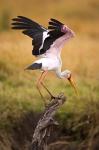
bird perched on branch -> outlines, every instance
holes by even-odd
[[[11,19],[13,20],[12,25],[12,29],[17,29],[22,30],[22,33],[32,38],[32,43],[33,47],[32,54],[38,58],[38,59],[26,68],[26,69],[30,70],[34,70],[38,69],[42,70],[42,72],[39,79],[38,78],[37,87],[41,96],[42,97],[44,98],[41,92],[40,87],[41,86],[43,86],[47,91],[50,94],[51,98],[54,97],[50,91],[48,89],[43,82],[44,79],[48,72],[49,71],[55,71],[56,74],[58,78],[64,79],[68,79],[71,84],[75,90],[76,94],[77,92],[77,91],[74,83],[72,79],[72,76],[71,71],[68,70],[62,71],[61,72],[62,62],[60,54],[61,56],[61,50],[65,43],[66,42],[71,38],[74,37],[75,33],[68,27],[59,21],[55,19],[50,19],[48,27],[48,29],[39,24],[34,21],[22,16],[18,16],[18,17]]]

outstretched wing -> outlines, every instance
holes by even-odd
[[[32,54],[36,56],[38,56],[46,53],[47,52],[52,53],[52,51],[55,55],[54,51],[58,49],[59,51],[59,47],[62,47],[64,43],[64,41],[68,38],[66,37],[70,38],[73,33],[72,34],[72,30],[71,30],[62,23],[55,19],[50,19],[48,29],[47,29],[35,22],[27,18],[22,16],[18,16],[17,18],[12,19],[13,21],[12,25],[12,29],[18,29],[23,30],[23,33],[28,36],[32,38],[33,39],[32,42],[33,47]],[[55,50],[52,50],[53,49]]]
[[[49,29],[48,34],[49,35],[45,40],[43,46],[43,51],[46,51],[50,49],[55,42],[55,41],[61,37],[66,33],[62,31],[62,26],[63,28],[64,24],[55,19],[50,19],[49,25],[48,28]]]
[[[43,45],[44,39],[45,38],[48,36],[47,33],[47,29],[35,22],[27,18],[22,16],[18,16],[17,18],[13,18],[12,29],[16,29],[23,30],[22,32],[26,35],[32,38],[33,39],[32,42],[33,47],[32,54],[35,55],[40,55],[42,52],[39,50],[42,49]]]

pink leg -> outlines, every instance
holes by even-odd
[[[37,82],[37,88],[41,96],[44,101],[44,104],[46,104],[46,102],[41,92],[40,87],[43,75],[44,72],[43,71],[40,77]]]
[[[44,84],[43,81],[45,77],[46,76],[48,71],[44,71],[44,73],[43,71],[37,83],[37,87],[39,92],[41,96],[44,100],[45,102],[45,100],[40,90],[40,86],[41,84],[50,95],[52,97],[54,97]]]

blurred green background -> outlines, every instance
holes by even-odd
[[[60,80],[55,77],[54,73],[49,73],[48,77],[46,78],[45,82],[49,89],[56,95],[60,92],[64,92],[68,100],[66,104],[59,110],[57,114],[61,121],[62,121],[61,125],[65,128],[69,128],[71,130],[75,129],[75,134],[81,131],[78,127],[82,128],[85,127],[84,130],[88,130],[89,137],[91,136],[90,133],[93,129],[93,135],[95,131],[99,132],[98,127],[99,129],[99,0],[48,0],[0,0],[0,131],[4,130],[11,129],[15,123],[17,119],[21,118],[22,115],[27,113],[31,111],[37,112],[41,112],[44,108],[43,102],[39,95],[37,90],[35,86],[37,78],[39,77],[40,73],[39,71],[24,71],[25,66],[32,63],[36,59],[31,52],[32,48],[31,39],[21,34],[20,31],[11,31],[11,19],[19,15],[25,16],[30,18],[36,21],[46,27],[48,26],[48,22],[50,18],[55,18],[59,20],[68,26],[76,33],[76,37],[68,42],[65,46],[62,51],[63,69],[67,69],[71,70],[74,77],[76,81],[79,92],[79,97],[77,97],[67,81],[67,84]],[[43,91],[46,98],[48,98],[47,92]],[[90,122],[86,126],[86,121]],[[90,130],[87,129],[89,125]],[[81,119],[85,117],[87,119]],[[68,126],[65,126],[67,122]],[[71,123],[73,125],[71,128]]]

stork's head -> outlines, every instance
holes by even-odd
[[[67,39],[69,39],[75,36],[74,30],[73,32],[69,27],[68,27],[65,25],[63,25],[61,29],[61,31],[65,33],[67,35]]]
[[[73,88],[74,88],[76,94],[78,95],[78,91],[77,90],[76,85],[72,77],[72,75],[71,71],[67,70],[66,70],[61,73],[61,77],[64,79],[68,79],[68,80]]]

